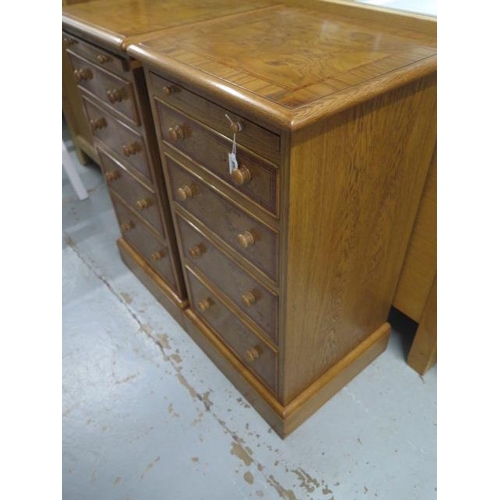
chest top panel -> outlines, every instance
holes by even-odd
[[[292,111],[300,107],[349,89],[435,56],[435,41],[431,36],[361,19],[307,9],[278,6],[273,8],[256,11],[226,19],[220,19],[198,25],[196,30],[181,27],[158,32],[140,44],[143,49],[154,54],[157,62],[171,66],[174,61],[194,68],[211,78],[215,78]]]
[[[123,49],[126,38],[163,29],[202,21],[222,16],[227,16],[274,5],[276,2],[261,0],[254,0],[231,2],[224,0],[99,0],[91,2],[73,5],[63,8],[63,26],[75,28],[93,36],[96,40],[110,46],[114,45],[118,49]]]

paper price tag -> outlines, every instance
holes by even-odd
[[[233,137],[232,151],[228,154],[228,158],[229,172],[230,176],[232,174],[234,170],[238,169],[238,162],[236,156],[237,145],[236,144],[236,134],[234,134]]]
[[[238,169],[238,162],[235,154],[233,153],[228,153],[228,160],[229,170],[229,174],[232,174],[234,170]]]

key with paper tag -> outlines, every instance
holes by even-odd
[[[234,171],[238,169],[238,163],[236,155],[237,146],[236,141],[236,134],[234,134],[233,137],[232,151],[228,154],[228,158],[229,172],[230,176]]]
[[[235,154],[231,152],[232,153],[228,153],[228,160],[229,170],[229,174],[231,174],[236,170],[238,169],[238,162]]]

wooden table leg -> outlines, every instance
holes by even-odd
[[[437,355],[437,277],[436,277],[429,295],[411,348],[408,357],[408,364],[416,371],[422,375],[436,363]]]

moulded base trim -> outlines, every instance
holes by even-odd
[[[274,430],[282,438],[286,437],[333,396],[386,349],[390,333],[390,325],[386,322],[289,403],[283,406],[277,399],[275,395],[264,386],[228,348],[219,338],[196,314],[192,309],[188,308],[184,311],[185,319],[184,328],[216,365]]]
[[[138,253],[124,240],[121,238],[116,241],[122,260],[132,272],[144,285],[182,327],[185,328],[184,321],[185,318],[182,311],[187,307],[188,303],[187,299],[181,299],[145,260],[142,256]]]

